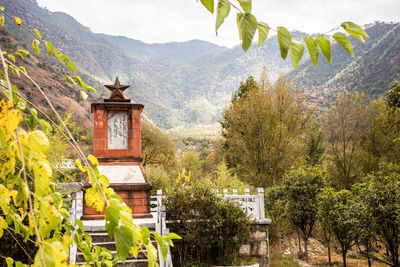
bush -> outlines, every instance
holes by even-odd
[[[166,204],[170,230],[184,238],[176,243],[172,251],[174,263],[180,266],[186,266],[190,262],[196,262],[200,265],[205,264],[230,264],[237,259],[239,247],[248,240],[250,235],[250,222],[244,211],[230,202],[222,199],[209,191],[208,189],[198,189],[194,191],[187,187],[183,187],[167,195]]]

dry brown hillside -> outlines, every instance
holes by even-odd
[[[51,64],[46,62],[32,53],[24,57],[24,59],[16,58],[16,66],[24,66],[31,77],[45,92],[55,108],[59,111],[64,112],[71,109],[76,119],[83,122],[86,126],[91,126],[90,103],[82,101],[79,93],[79,89],[65,81],[64,74],[60,66],[56,64]],[[10,73],[12,83],[18,86],[20,94],[26,97],[36,105],[44,110],[48,110],[49,106],[40,91],[26,78],[22,74],[20,78],[15,74]],[[17,51],[19,49],[30,50],[21,45],[4,30],[0,30],[0,41],[1,49],[10,53]],[[90,101],[99,101],[99,95],[91,93],[88,99]],[[44,50],[42,53],[46,53]]]

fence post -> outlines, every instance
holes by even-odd
[[[258,188],[259,204],[259,216],[260,218],[258,219],[265,219],[265,215],[264,200],[264,188]]]
[[[227,189],[223,189],[223,193],[224,197],[228,195],[228,190]]]

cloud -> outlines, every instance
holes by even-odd
[[[38,0],[40,5],[52,11],[62,11],[68,13],[84,25],[89,27],[92,31],[116,35],[121,35],[150,43],[158,42],[183,41],[194,39],[200,39],[227,46],[233,46],[239,43],[236,25],[235,13],[233,9],[225,24],[220,29],[217,37],[214,30],[215,18],[201,5],[200,1],[190,0],[149,0],[145,1],[131,0],[45,0]],[[271,27],[284,26],[291,30],[299,30],[311,33],[325,32],[345,21],[352,21],[359,24],[371,23],[377,20],[388,21],[398,21],[398,10],[400,10],[400,0],[311,0],[253,0],[253,10],[257,20],[267,22]]]

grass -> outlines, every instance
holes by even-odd
[[[287,256],[277,251],[271,251],[270,266],[271,267],[283,267],[281,266],[290,267],[301,267],[301,265],[291,257],[289,256]]]

